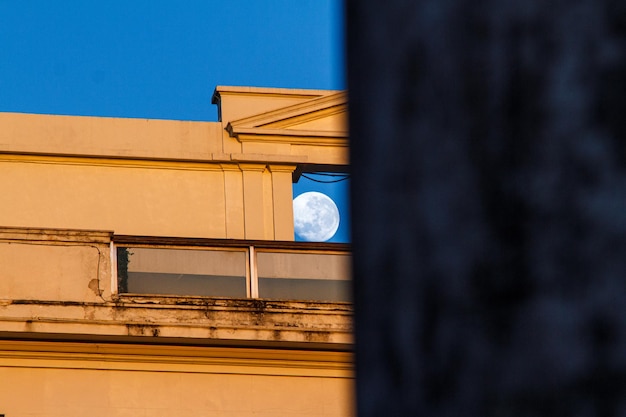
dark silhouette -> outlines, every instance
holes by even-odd
[[[626,2],[614,0],[546,1],[408,0],[347,0],[348,77],[350,109],[358,403],[359,416],[498,417],[529,416],[626,416]]]

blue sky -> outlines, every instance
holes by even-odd
[[[294,198],[303,193],[311,191],[317,191],[328,195],[336,204],[339,210],[340,220],[338,229],[335,235],[327,242],[338,242],[343,243],[350,242],[350,227],[349,204],[348,198],[350,182],[347,178],[345,174],[334,174],[338,177],[308,173],[307,176],[313,180],[302,177],[293,187],[294,193]],[[295,237],[297,241],[303,240],[296,235]],[[328,183],[321,183],[316,181],[322,181]]]
[[[217,110],[209,101],[216,85],[328,89],[344,89],[343,6],[341,0],[238,0],[220,1],[106,0],[0,0],[0,111],[34,113],[209,121],[217,121]],[[333,194],[343,217],[347,218],[347,192],[340,192],[345,183],[336,188],[326,188],[328,195]],[[349,236],[341,227],[334,240],[347,241]],[[304,178],[297,188],[307,184]]]

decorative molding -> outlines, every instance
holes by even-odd
[[[232,161],[243,162],[259,162],[275,164],[285,163],[288,164],[296,164],[305,163],[309,160],[307,155],[279,155],[269,154],[247,153],[231,153],[230,157]]]
[[[274,97],[280,97],[303,98],[303,99],[314,98],[327,95],[335,92],[339,90],[325,90],[303,89],[275,88],[237,86],[217,86],[214,91],[212,98],[212,104],[218,104],[220,100],[221,95],[240,95],[251,96]]]
[[[349,352],[327,352],[296,350],[243,348],[200,346],[196,347],[147,345],[138,343],[128,344],[86,342],[82,343],[57,341],[21,341],[2,340],[0,344],[0,366],[9,367],[116,370],[125,371],[204,373],[291,376],[329,377],[334,378],[353,378],[353,355]]]
[[[347,112],[347,96],[345,92],[338,92],[301,103],[285,107],[279,109],[233,121],[227,123],[237,128],[242,127],[284,127],[294,125],[292,119],[297,118],[298,123],[314,120],[334,114]]]
[[[331,146],[348,147],[348,131],[331,131],[279,129],[234,127],[229,123],[226,128],[230,136],[235,138],[240,142],[252,141],[261,142],[269,142],[293,144],[304,144],[322,146]]]
[[[284,165],[272,164],[268,164],[268,168],[270,172],[279,172],[288,173],[292,174],[297,168],[297,166],[295,165]]]
[[[291,155],[248,153],[212,153],[207,158],[188,160],[190,159],[174,159],[131,157],[71,155],[67,154],[33,153],[12,153],[0,151],[0,162],[13,163],[25,163],[82,166],[99,166],[119,168],[133,168],[164,169],[204,171],[209,170],[224,170],[223,163],[240,162],[281,164],[299,164],[308,162],[308,155]]]
[[[300,103],[260,114],[233,121],[228,121],[225,129],[231,137],[235,138],[240,142],[248,141],[314,145],[319,146],[348,146],[348,131],[304,130],[298,130],[293,127],[304,123],[347,112],[347,94],[342,91],[335,92]]]

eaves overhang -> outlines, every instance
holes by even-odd
[[[231,95],[242,95],[251,96],[253,95],[283,97],[298,97],[306,99],[324,96],[339,90],[326,90],[304,89],[283,88],[263,87],[239,86],[216,86],[212,96],[212,104],[218,104],[222,95],[230,94]]]
[[[235,138],[240,142],[248,142],[252,141],[261,142],[270,142],[296,144],[305,144],[323,146],[348,146],[348,132],[342,131],[297,130],[289,129],[277,129],[250,127],[239,127],[230,123],[225,127],[231,137]]]

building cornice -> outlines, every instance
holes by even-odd
[[[49,340],[18,339],[18,334],[0,333],[5,340],[0,340],[0,364],[40,368],[95,370],[118,370],[127,371],[205,373],[291,376],[309,376],[349,378],[353,376],[352,354],[348,352],[336,352],[328,351],[245,348],[241,347],[235,349],[217,346],[153,345],[134,339],[127,339],[122,343],[112,343],[95,340],[82,342],[64,341],[48,334]]]

